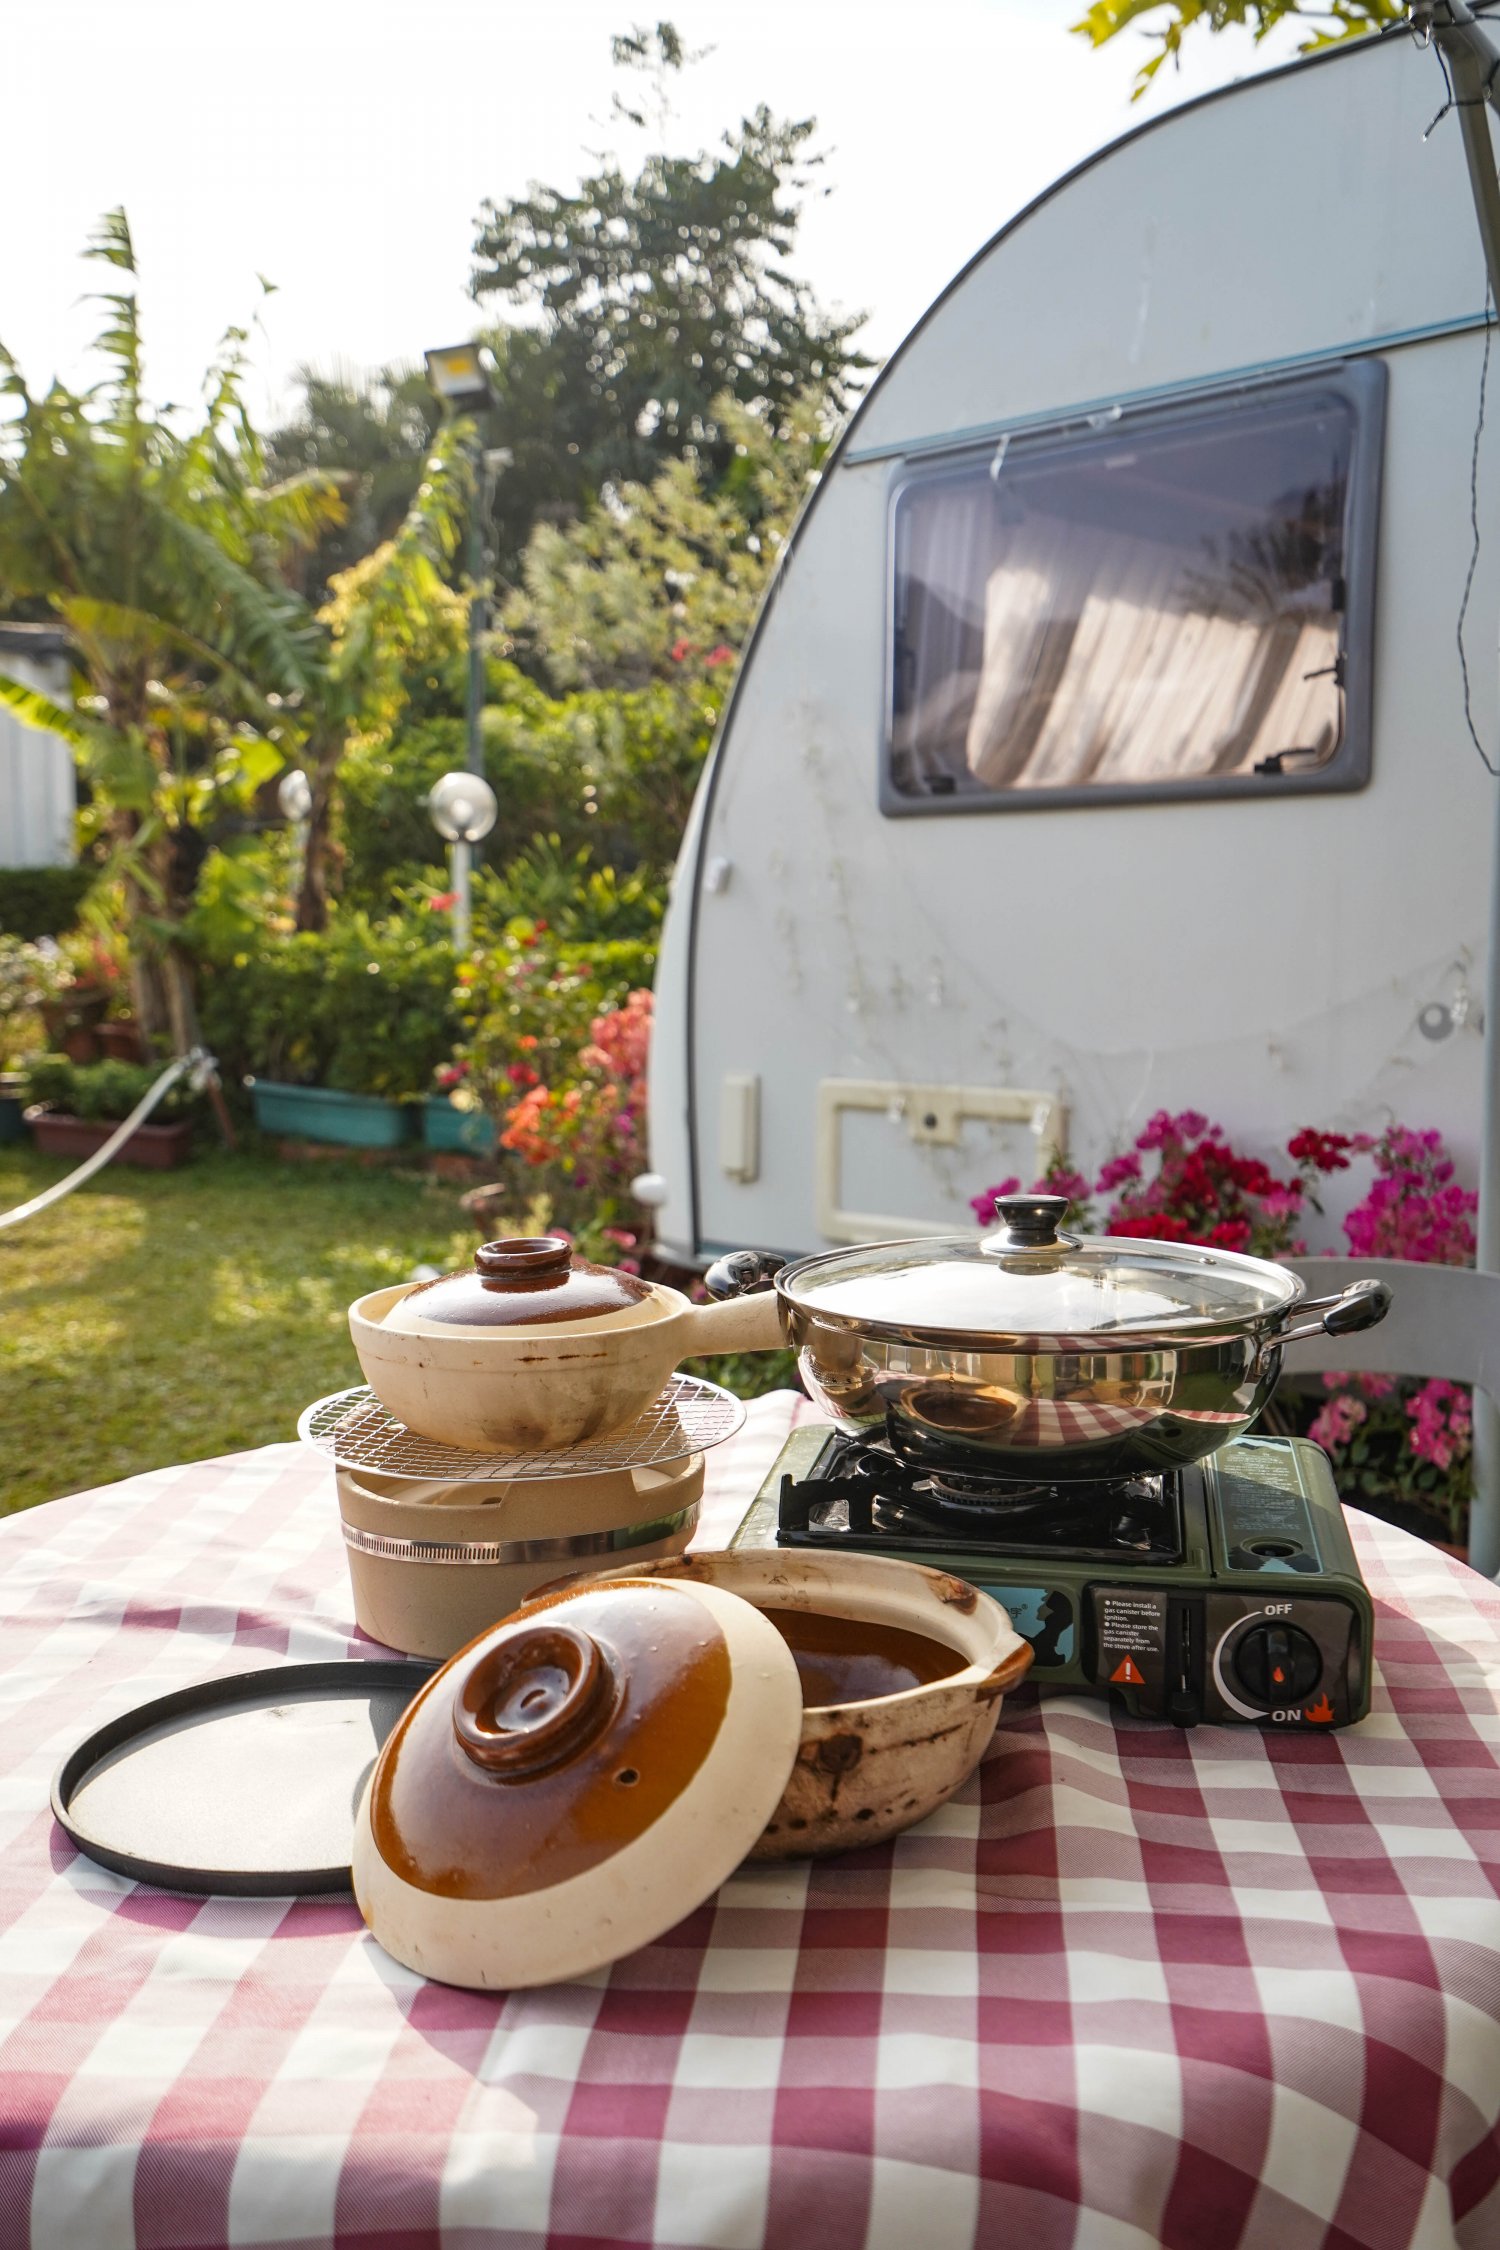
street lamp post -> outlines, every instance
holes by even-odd
[[[468,673],[466,703],[466,767],[471,774],[482,775],[484,765],[480,724],[484,687],[483,638],[488,622],[487,579],[489,556],[489,520],[495,472],[512,457],[506,449],[484,449],[477,437],[471,451],[473,497],[469,511],[466,545],[466,569],[470,584],[468,620]],[[448,416],[481,416],[498,405],[481,347],[473,342],[427,351],[425,358],[429,383]]]
[[[435,784],[426,801],[433,824],[449,845],[450,887],[453,893],[452,924],[455,952],[461,957],[467,954],[470,945],[472,847],[492,831],[498,812],[496,796],[484,777],[465,771],[447,773]]]
[[[302,769],[292,769],[283,775],[278,785],[277,800],[281,814],[292,824],[294,857],[293,896],[300,890],[307,848],[313,793],[309,778]]]

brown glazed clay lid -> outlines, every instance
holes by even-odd
[[[466,1986],[503,1987],[567,1980],[608,1963],[661,1935],[708,1898],[748,1853],[774,1812],[796,1758],[804,1715],[796,1663],[777,1629],[751,1605],[708,1584],[640,1577],[537,1598],[460,1650],[417,1696],[383,1748],[355,1825],[354,1888],[365,1920],[382,1947],[419,1973]]]
[[[412,1289],[402,1302],[407,1312],[425,1322],[490,1327],[508,1327],[605,1318],[626,1311],[651,1295],[649,1285],[633,1276],[585,1261],[574,1261],[570,1243],[562,1236],[503,1238],[476,1249],[473,1270],[443,1276]]]

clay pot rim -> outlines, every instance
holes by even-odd
[[[872,1623],[897,1625],[939,1640],[960,1657],[967,1652],[938,1631],[948,1606],[938,1594],[934,1612],[914,1602],[902,1605],[899,1616],[885,1606],[872,1607],[851,1587],[848,1609],[833,1609],[825,1597],[830,1589],[773,1588],[777,1599],[761,1599],[725,1577],[697,1574],[697,1564],[722,1562],[753,1568],[752,1556],[764,1555],[785,1566],[796,1550],[713,1549],[559,1579],[536,1592],[581,1590],[614,1578],[661,1578],[713,1586],[756,1609],[797,1609],[811,1614],[842,1615]],[[896,1710],[925,1699],[929,1704],[952,1695],[968,1701],[976,1688],[991,1687],[998,1699],[1021,1684],[1033,1661],[1032,1645],[1019,1634],[1003,1605],[976,1586],[976,1605],[987,1602],[1000,1614],[995,1636],[1000,1645],[990,1656],[973,1659],[951,1674],[884,1696],[860,1698],[837,1704],[804,1705],[804,1731],[842,1714]],[[953,1573],[898,1557],[860,1555],[853,1566],[860,1572],[868,1565],[897,1574],[890,1581],[893,1593],[900,1579],[918,1579],[934,1592],[938,1582],[952,1581]]]
[[[647,1283],[648,1295],[637,1302],[660,1307],[649,1316],[622,1322],[619,1310],[602,1317],[548,1322],[540,1327],[529,1324],[487,1326],[452,1322],[432,1322],[419,1331],[388,1328],[385,1319],[393,1308],[425,1284],[410,1281],[373,1290],[355,1299],[348,1309],[351,1328],[357,1323],[372,1334],[403,1345],[484,1344],[500,1357],[527,1358],[535,1355],[539,1339],[570,1339],[636,1333],[658,1329],[693,1306],[687,1297],[663,1283]]]

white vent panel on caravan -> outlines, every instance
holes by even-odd
[[[1064,1114],[1057,1100],[1042,1092],[883,1081],[824,1080],[817,1089],[817,1225],[825,1242],[846,1243],[952,1232],[967,1221],[969,1198],[1011,1174],[1030,1184],[1062,1150]]]

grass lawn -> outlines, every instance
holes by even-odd
[[[419,1261],[445,1266],[468,1260],[476,1238],[458,1205],[459,1190],[413,1173],[363,1170],[352,1164],[286,1165],[266,1157],[213,1152],[177,1172],[158,1174],[115,1166],[44,1214],[0,1233],[0,1513],[159,1465],[293,1437],[300,1408],[319,1395],[361,1380],[345,1322],[347,1304],[362,1291],[406,1278]],[[0,1211],[26,1200],[73,1167],[22,1149],[0,1149]]]

